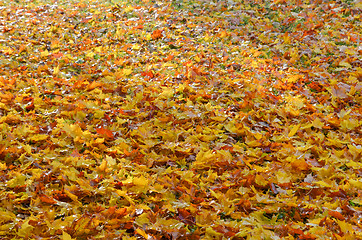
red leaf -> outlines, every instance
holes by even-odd
[[[108,140],[113,140],[114,138],[114,137],[113,133],[109,130],[102,127],[100,128],[99,128],[96,130],[98,134],[107,139]]]
[[[151,71],[147,71],[146,73],[146,71],[141,73],[142,76],[146,76],[150,78],[153,78],[154,76],[152,69]]]

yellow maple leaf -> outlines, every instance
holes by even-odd
[[[103,160],[101,164],[98,168],[98,170],[102,172],[106,172],[107,168],[107,160]]]
[[[94,52],[95,51],[99,53],[103,52],[102,51],[102,46],[101,46],[94,48]]]
[[[72,240],[73,239],[67,232],[63,231],[62,236],[62,240]]]
[[[132,68],[126,68],[122,70],[123,75],[128,76],[133,72]]]
[[[217,239],[221,237],[222,235],[222,233],[215,231],[213,228],[209,227],[207,228],[206,229],[206,236],[212,239]]]
[[[17,176],[8,181],[7,181],[6,185],[11,188],[15,188],[14,187],[23,185],[25,182],[27,177],[24,175],[18,174]]]
[[[145,40],[150,41],[152,39],[152,35],[149,33],[145,36]]]
[[[348,68],[352,68],[351,64],[350,64],[347,62],[340,62],[339,65],[340,66]]]
[[[46,51],[41,52],[40,56],[42,57],[46,57],[50,55],[50,54],[48,50],[44,50]]]
[[[354,180],[355,179],[350,179],[349,181],[350,185],[355,186],[353,187],[357,187],[356,188],[361,190],[362,188],[362,181]]]
[[[346,120],[342,120],[340,124],[342,129],[345,130],[353,130],[353,129],[358,127],[359,125],[360,127],[360,124],[358,120],[356,119],[344,119]]]
[[[136,233],[140,235],[146,239],[150,238],[149,237],[149,235],[144,232],[146,231],[141,230],[143,229],[137,228],[135,231]]]
[[[22,144],[22,146],[26,152],[26,153],[31,154],[32,150],[32,149],[31,145],[26,144]]]
[[[38,134],[33,136],[28,140],[35,142],[37,142],[45,140],[50,136],[43,134]]]
[[[58,66],[54,68],[53,75],[56,76],[59,74],[60,70],[60,65],[58,65]]]
[[[262,186],[265,186],[269,183],[266,178],[265,179],[262,175],[258,174],[259,175],[256,175],[255,179],[255,183]]]
[[[297,124],[299,125],[294,125],[292,126],[290,131],[288,135],[288,137],[291,137],[295,135],[299,129],[301,125],[302,124]]]
[[[319,118],[315,118],[317,119],[314,119],[313,123],[312,121],[313,127],[320,129],[322,129],[322,128],[324,125]]]
[[[127,7],[123,10],[127,13],[133,10],[134,8],[131,6],[129,6]]]
[[[93,58],[95,54],[94,52],[88,52],[86,55],[86,57]]]
[[[133,178],[132,183],[136,186],[142,188],[148,185],[149,182],[150,181],[143,176],[139,176],[141,177],[137,177]]]
[[[31,219],[28,219],[24,222],[23,223],[18,231],[18,236],[25,238],[30,235],[31,235],[31,231],[35,228],[33,226],[29,224],[29,220]]]
[[[7,165],[4,163],[0,163],[0,170],[4,170],[7,169]]]
[[[137,44],[134,44],[132,47],[133,50],[140,50],[141,48],[141,46]]]
[[[7,48],[2,50],[3,53],[9,55],[13,55],[11,54],[15,51],[11,50],[13,49],[9,47]]]
[[[322,187],[330,188],[334,187],[330,184],[324,181],[315,181],[317,182],[313,182],[316,184],[321,186]]]
[[[287,173],[281,170],[281,171],[276,172],[276,174],[275,174],[277,178],[278,183],[287,183],[291,182],[291,176]]]
[[[68,124],[65,122],[64,121],[63,129],[65,132],[73,138],[77,137],[78,136],[82,136],[83,131],[81,129],[79,126],[80,125],[72,124]]]

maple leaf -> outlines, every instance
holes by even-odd
[[[151,36],[153,40],[158,40],[156,39],[162,38],[162,33],[163,31],[159,29],[155,30],[154,30],[151,35]]]
[[[97,129],[96,128],[97,133],[102,137],[104,137],[110,140],[113,140],[114,139],[114,135],[113,135],[112,131],[109,130],[102,127]]]

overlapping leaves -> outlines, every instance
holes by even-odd
[[[162,239],[277,239],[281,238],[316,239],[361,239],[361,98],[361,3],[357,1],[320,1],[308,2],[278,1],[174,1],[167,3],[148,1],[108,3],[101,1],[52,2],[30,1],[24,5],[6,3],[1,7],[0,78],[0,164],[1,176],[0,233],[3,239],[19,238],[106,239]]]

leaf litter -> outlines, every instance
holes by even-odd
[[[361,99],[362,79],[361,16],[362,6],[360,1],[174,1],[165,3],[152,1],[93,1],[27,1],[23,4],[4,1],[1,5],[0,64],[0,167],[1,175],[0,234],[2,239],[217,239],[360,239],[362,230],[361,173]]]

